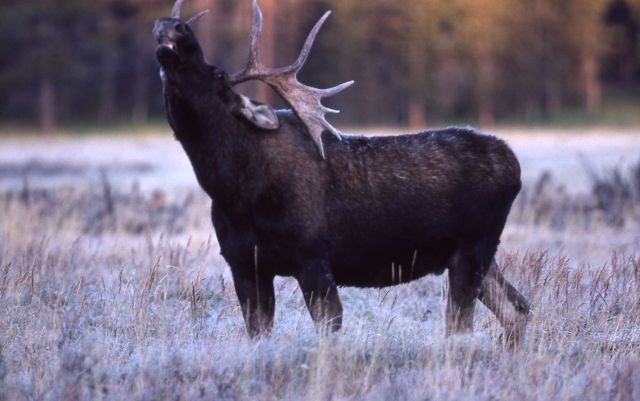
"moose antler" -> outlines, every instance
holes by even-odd
[[[257,0],[253,0],[253,19],[250,37],[250,47],[249,58],[246,68],[230,77],[230,84],[235,85],[250,80],[260,80],[266,83],[276,90],[291,107],[307,128],[309,134],[319,150],[322,160],[325,156],[321,136],[324,130],[328,130],[340,140],[342,134],[325,119],[325,113],[339,113],[339,111],[325,107],[320,101],[324,98],[337,94],[352,85],[354,81],[345,82],[332,88],[322,89],[307,86],[297,81],[297,74],[301,69],[306,61],[319,30],[331,12],[326,12],[315,25],[308,35],[299,56],[294,63],[286,67],[274,68],[265,66],[261,62],[259,43],[263,24],[263,18]]]
[[[180,13],[184,0],[176,0],[173,6],[171,15],[172,17],[173,18],[180,19]]]
[[[184,0],[176,0],[176,1],[173,6],[171,15],[173,18],[180,19],[180,14],[182,6],[184,2]],[[201,17],[209,12],[211,10],[206,10],[202,11],[197,14],[186,21],[188,23],[187,24],[191,25]]]

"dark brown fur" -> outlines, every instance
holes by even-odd
[[[275,304],[273,280],[276,275],[295,277],[299,283],[312,316],[322,327],[336,329],[341,326],[342,310],[336,286],[381,287],[410,281],[431,273],[440,274],[448,267],[450,290],[447,312],[447,333],[471,329],[474,301],[480,295],[483,279],[491,265],[512,203],[520,189],[520,169],[517,159],[507,145],[497,138],[465,128],[452,128],[409,135],[384,137],[344,136],[342,140],[324,134],[326,160],[322,160],[297,117],[289,111],[279,112],[280,128],[271,132],[259,130],[238,115],[239,96],[232,91],[225,72],[205,63],[195,37],[188,26],[180,26],[180,35],[175,35],[179,20],[167,17],[156,24],[155,34],[159,41],[170,34],[175,39],[176,49],[159,46],[156,53],[163,70],[165,95],[169,122],[190,159],[200,184],[213,200],[212,217],[223,255],[231,267],[236,290],[250,334],[255,335],[271,327]],[[498,316],[504,306],[488,286],[482,298]],[[507,293],[504,282],[496,279],[494,287]],[[509,294],[505,299],[513,305],[517,300]]]

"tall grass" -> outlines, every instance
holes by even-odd
[[[514,353],[501,347],[501,330],[495,318],[478,303],[474,334],[444,339],[443,307],[446,289],[444,278],[430,276],[406,285],[382,289],[340,289],[345,309],[345,325],[336,335],[317,336],[295,281],[285,278],[276,279],[277,312],[274,332],[256,340],[247,338],[230,276],[209,225],[208,201],[198,192],[184,194],[113,191],[106,176],[93,194],[66,189],[37,191],[27,188],[0,197],[0,400],[165,400],[285,399],[354,400],[640,400],[640,258],[638,254],[639,202],[632,197],[612,207],[623,221],[609,219],[610,211],[598,205],[597,194],[571,196],[554,190],[553,181],[526,189],[514,209],[499,254],[499,263],[508,278],[532,301],[533,312],[524,349]],[[593,253],[602,256],[596,263],[588,256]],[[593,241],[594,231],[606,236]]]

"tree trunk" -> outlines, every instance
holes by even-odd
[[[545,106],[545,110],[546,114],[552,116],[556,115],[562,111],[562,92],[559,84],[553,79],[547,79],[544,86]]]
[[[302,4],[297,0],[278,0],[278,9],[275,16],[275,25],[278,27],[276,35],[274,54],[274,62],[279,65],[293,62],[301,49],[303,35],[306,35],[305,28],[310,29],[303,17],[307,14],[308,5]]]
[[[602,93],[601,84],[599,78],[599,69],[597,57],[592,54],[587,54],[583,56],[582,65],[582,75],[584,98],[586,110],[589,115],[594,115],[600,113],[602,106]]]
[[[148,94],[149,82],[148,75],[146,70],[147,62],[146,64],[147,57],[137,57],[135,64],[135,78],[133,86],[133,98],[132,113],[131,117],[134,124],[138,124],[147,123],[149,111],[148,108],[149,98]],[[144,51],[141,53],[147,55]]]
[[[39,92],[39,123],[41,132],[45,134],[52,134],[55,130],[56,121],[55,120],[55,88],[52,82],[49,78],[44,78],[41,82]]]
[[[98,113],[98,121],[103,124],[106,124],[112,122],[116,113],[116,97],[115,88],[116,70],[115,72],[117,61],[113,54],[116,50],[113,49],[107,52],[103,52],[103,59],[101,63],[101,78],[99,82],[99,90],[98,94],[99,98]]]
[[[138,32],[136,34],[136,45],[138,56],[134,61],[134,81],[132,91],[132,100],[131,119],[134,124],[143,124],[148,122],[149,112],[149,105],[150,101],[149,96],[150,78],[147,60],[151,59],[153,55],[148,44],[148,40],[145,34]]]
[[[214,62],[216,54],[216,43],[215,38],[217,37],[216,26],[219,26],[219,23],[223,23],[223,21],[219,21],[219,14],[216,8],[217,2],[213,2],[210,0],[199,0],[195,2],[194,9],[196,13],[204,10],[210,10],[209,14],[201,18],[195,25],[196,34],[204,54],[206,60],[212,63]]]
[[[480,126],[487,127],[495,126],[494,93],[494,87],[495,67],[492,53],[491,52],[491,45],[485,40],[481,40],[478,44],[477,57],[478,55],[478,71],[477,94],[476,98],[477,104],[478,122]]]
[[[416,96],[409,97],[408,108],[408,118],[409,128],[412,130],[418,130],[426,128],[425,103],[424,99],[420,98]]]

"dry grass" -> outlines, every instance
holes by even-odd
[[[277,312],[273,334],[257,340],[247,339],[229,273],[211,231],[206,198],[198,192],[151,193],[115,190],[104,179],[93,192],[64,189],[41,191],[27,189],[2,194],[0,204],[0,400],[120,400],[329,399],[382,400],[640,400],[640,200],[632,196],[614,206],[599,207],[597,195],[570,195],[547,183],[545,188],[529,187],[514,209],[499,255],[500,266],[535,306],[524,350],[512,353],[500,347],[500,328],[495,318],[482,306],[477,307],[475,335],[443,338],[444,279],[430,276],[408,285],[378,290],[341,289],[346,323],[338,334],[318,338],[294,280],[276,280]]]

